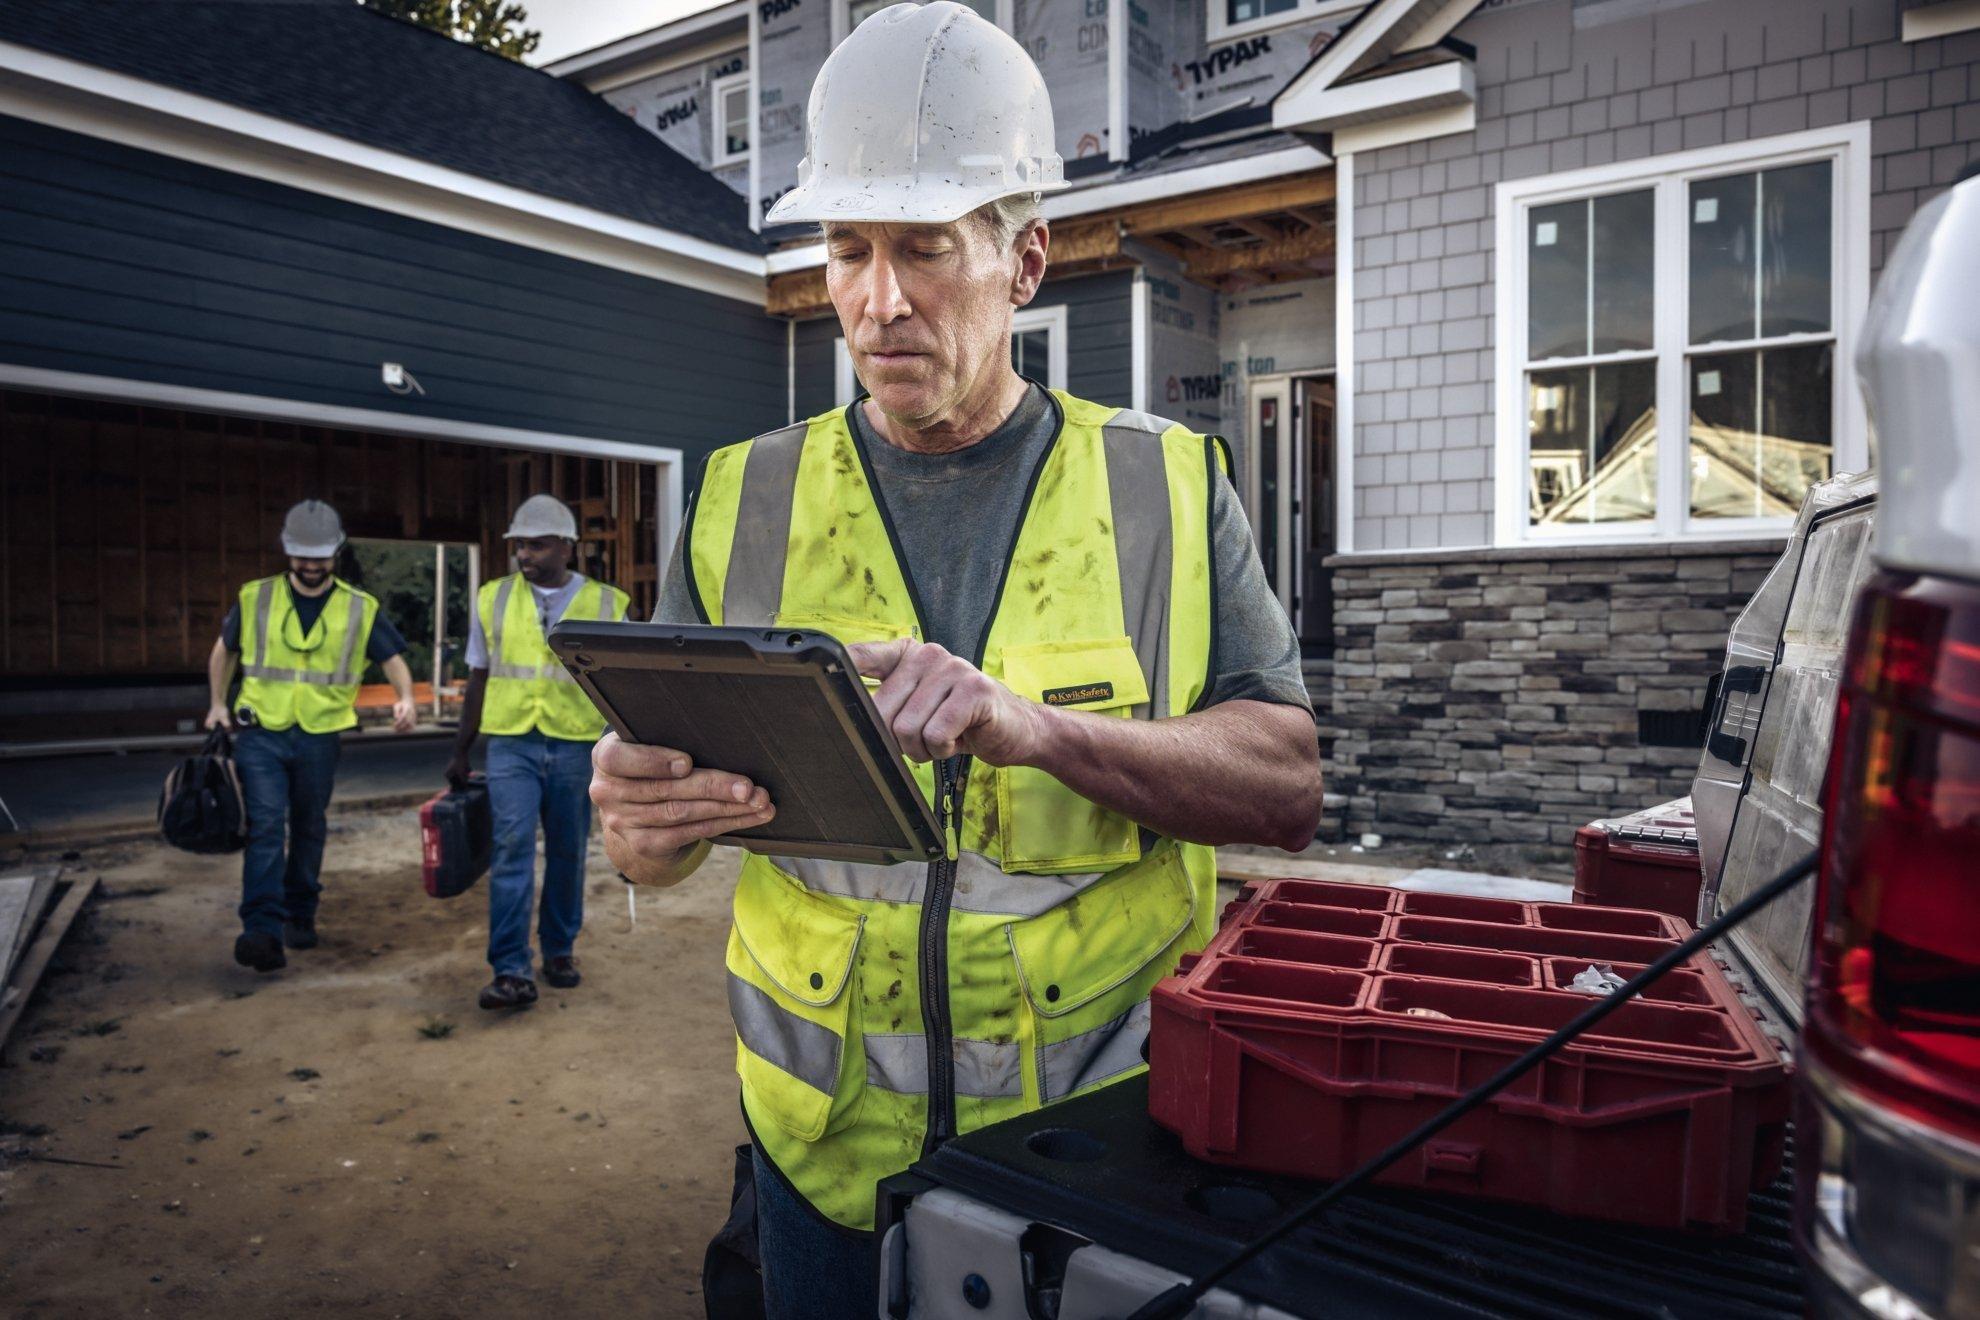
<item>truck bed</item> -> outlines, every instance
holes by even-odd
[[[1735,1237],[1714,1237],[1584,1222],[1480,1200],[1380,1190],[1354,1196],[1234,1276],[1232,1290],[1298,1315],[1348,1316],[1801,1316],[1803,1283],[1790,1238],[1791,1136],[1786,1166],[1772,1187],[1751,1197],[1747,1232]],[[1220,1168],[1191,1158],[1174,1136],[1148,1118],[1145,1076],[953,1140],[883,1187],[896,1193],[895,1214],[916,1191],[937,1184],[1035,1223],[1050,1224],[1108,1248],[1193,1275],[1211,1266],[1276,1214],[1311,1195],[1317,1184]]]

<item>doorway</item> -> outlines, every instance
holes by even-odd
[[[1249,387],[1244,494],[1266,576],[1293,624],[1304,654],[1321,656],[1331,652],[1333,601],[1330,575],[1323,565],[1337,544],[1335,409],[1335,378],[1330,374],[1253,378]]]

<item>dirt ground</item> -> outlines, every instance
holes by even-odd
[[[548,989],[534,1009],[508,1016],[478,1011],[473,996],[487,978],[485,888],[442,903],[420,890],[415,811],[332,816],[318,950],[292,954],[286,971],[261,976],[231,963],[239,860],[198,858],[151,843],[88,852],[67,862],[71,874],[99,874],[104,882],[11,1040],[0,1075],[0,1312],[17,1317],[172,1315],[247,1317],[358,1313],[409,1317],[591,1315],[698,1316],[701,1249],[726,1214],[733,1146],[742,1139],[721,960],[736,856],[718,854],[695,879],[671,891],[640,891],[637,925],[629,928],[623,885],[593,846],[578,990]]]

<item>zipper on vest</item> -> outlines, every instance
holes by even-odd
[[[947,970],[948,918],[959,856],[960,801],[969,766],[967,757],[950,757],[937,764],[937,822],[945,843],[945,854],[931,863],[922,906],[919,959],[922,974],[921,997],[928,1056],[928,1117],[923,1149],[925,1156],[956,1134],[952,1031]]]

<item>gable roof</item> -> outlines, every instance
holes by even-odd
[[[581,87],[342,0],[0,0],[0,39],[248,109],[378,149],[753,254],[764,252],[766,244],[748,228],[746,201],[599,97]]]

